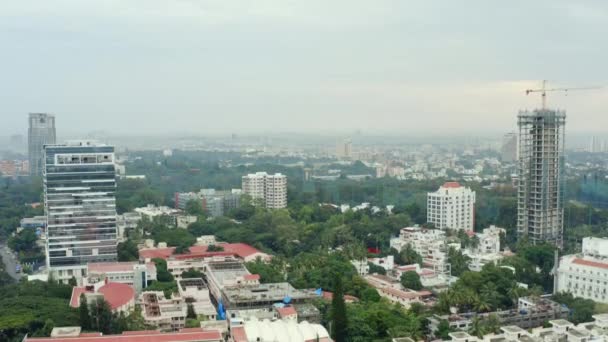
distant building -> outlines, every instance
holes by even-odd
[[[336,147],[336,155],[339,159],[350,160],[352,157],[352,143],[351,139],[345,139],[345,140],[338,142],[338,143]]]
[[[213,217],[225,216],[229,212],[241,206],[240,205],[242,190],[240,189],[233,189],[230,191],[221,191],[213,189],[202,189],[197,193],[192,192],[182,193],[175,193],[175,208],[185,210],[189,201],[196,201],[207,214]]]
[[[165,206],[156,206],[152,204],[148,204],[146,207],[142,207],[134,209],[135,212],[148,219],[148,220],[152,220],[156,217],[165,216],[170,216],[174,218],[182,212],[177,209],[172,208]]]
[[[36,216],[32,217],[26,218],[21,219],[20,223],[20,227],[26,229],[44,229],[46,226],[46,217],[44,216]]]
[[[29,167],[30,175],[41,175],[44,167],[43,156],[43,149],[44,145],[52,145],[56,144],[55,116],[43,113],[29,113],[28,145]]]
[[[261,201],[267,208],[276,209],[287,208],[287,177],[279,173],[272,175],[265,172],[256,172],[258,173],[246,175],[242,177],[242,187],[243,193],[250,196],[256,202]]]
[[[505,163],[512,163],[517,160],[518,144],[517,133],[511,132],[504,135],[502,143],[501,154],[501,161]]]
[[[71,277],[83,278],[88,263],[117,261],[117,238],[115,193],[116,185],[114,162],[114,147],[85,141],[59,145],[45,145],[44,152],[45,167],[43,177],[45,215],[47,219],[46,260],[48,269],[56,280],[67,282]]]
[[[582,252],[579,254],[566,255],[560,258],[555,283],[555,292],[570,292],[576,297],[584,298],[603,303],[608,303],[608,238],[585,237],[582,243]]]
[[[519,137],[518,182],[518,206],[517,227],[519,238],[525,237],[533,244],[548,242],[557,246],[562,246],[563,232],[564,206],[564,178],[565,112],[546,109],[531,111],[523,111],[518,114]]]
[[[474,227],[476,193],[469,188],[463,186],[456,182],[447,182],[435,192],[428,193],[427,198],[427,222],[435,224],[435,228],[473,231]]]

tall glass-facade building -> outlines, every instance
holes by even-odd
[[[46,144],[56,144],[55,116],[43,113],[29,113],[28,146],[28,156],[30,175],[41,175],[43,168],[43,146]]]
[[[45,167],[43,172],[45,213],[47,218],[47,236],[46,247],[47,267],[56,280],[66,281],[73,277],[79,279],[86,275],[86,265],[90,262],[98,262],[117,261],[117,239],[115,193],[116,188],[114,147],[87,141],[81,141],[58,145],[45,145],[44,150]]]

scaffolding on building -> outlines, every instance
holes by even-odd
[[[565,112],[545,109],[530,111],[520,111],[518,115],[519,139],[518,184],[518,207],[517,230],[520,237],[527,237],[532,244],[547,242],[561,247],[563,242],[564,194],[564,180],[563,173],[564,169],[565,117]]]

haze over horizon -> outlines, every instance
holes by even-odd
[[[479,0],[467,2],[467,7],[455,2],[379,0],[372,2],[311,0],[303,2],[271,0],[243,1],[200,0],[158,1],[87,1],[64,0],[49,2],[25,0],[6,3],[0,9],[0,69],[3,81],[0,85],[1,135],[26,132],[28,112],[46,112],[56,114],[58,134],[100,132],[150,134],[187,132],[208,133],[297,132],[406,132],[461,135],[468,133],[507,132],[515,129],[518,109],[540,107],[540,95],[525,96],[524,89],[539,87],[542,79],[552,80],[550,87],[608,85],[608,49],[603,42],[608,34],[608,3],[601,1],[514,1],[500,4]],[[608,124],[604,107],[608,100],[608,88],[597,90],[549,94],[549,106],[567,110],[566,132],[601,132]]]

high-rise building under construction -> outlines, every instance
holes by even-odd
[[[538,109],[533,111],[521,111],[518,116],[519,138],[518,181],[518,206],[517,227],[519,238],[527,237],[530,242],[534,244],[545,242],[561,247],[563,231],[564,201],[563,173],[564,169],[565,112],[546,109]]]

